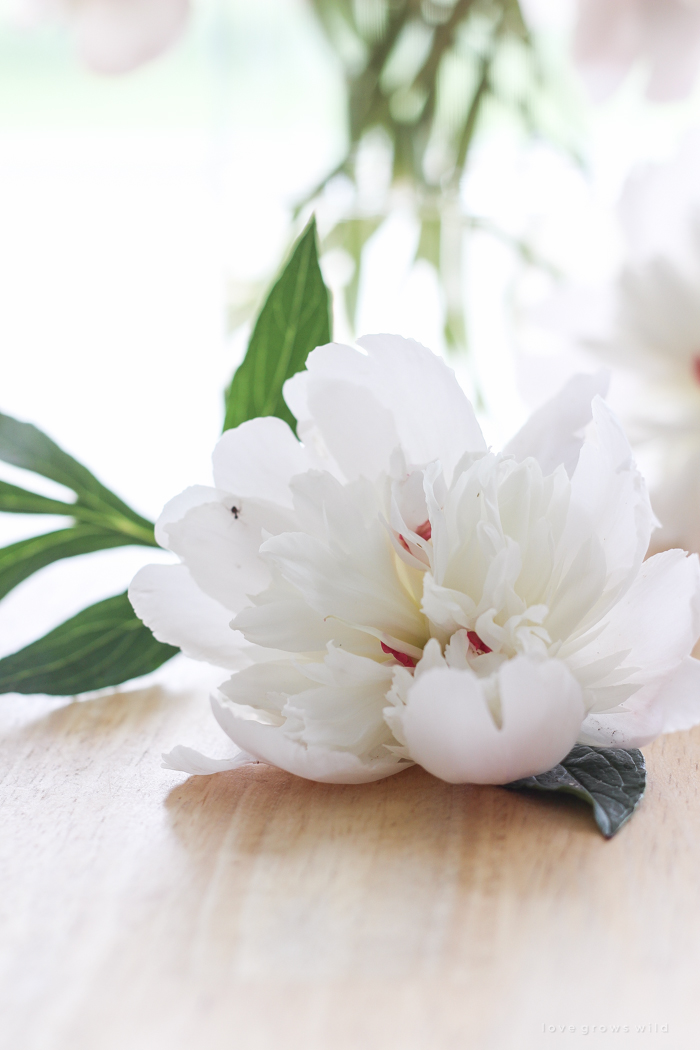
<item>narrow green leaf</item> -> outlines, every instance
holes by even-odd
[[[273,286],[258,317],[243,361],[237,370],[227,391],[224,430],[232,428],[247,420],[260,416],[276,415],[294,428],[295,421],[282,396],[282,386],[287,379],[304,368],[305,361],[311,350],[330,341],[331,335],[329,292],[323,281],[318,261],[315,220],[312,218],[298,241],[281,275]]]
[[[27,514],[35,513],[67,516],[74,517],[75,504],[55,500],[21,488],[0,480],[0,512]]]
[[[93,512],[99,512],[100,523],[119,532],[129,533],[132,542],[144,545],[157,546],[153,534],[153,525],[134,511],[95,478],[90,471],[66,453],[46,435],[32,424],[21,422],[10,416],[0,413],[0,459],[21,468],[29,470],[62,484],[76,493],[79,505]],[[78,517],[75,508],[72,513]]]
[[[646,784],[646,768],[642,753],[636,749],[629,750],[576,745],[561,763],[548,772],[516,781],[505,786],[513,790],[529,789],[570,793],[589,803],[593,808],[593,815],[600,830],[606,838],[612,837],[632,815],[644,793]]]
[[[126,535],[92,525],[78,525],[22,540],[0,549],[0,599],[21,582],[40,569],[59,560],[95,551],[133,544],[134,540]]]
[[[180,649],[158,642],[135,614],[126,593],[102,601],[82,611],[40,639],[17,652],[0,660],[0,693],[17,692],[26,694],[43,693],[51,695],[68,696],[116,685],[151,672],[178,653]]]

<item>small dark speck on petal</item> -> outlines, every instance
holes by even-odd
[[[238,507],[234,506],[231,508],[231,512],[236,520],[239,518],[240,511]]]

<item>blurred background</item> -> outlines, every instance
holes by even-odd
[[[324,274],[334,293],[336,339],[381,330],[412,336],[448,358],[477,407],[488,440],[497,447],[575,371],[613,365],[612,402],[632,424],[643,397],[633,375],[644,338],[620,336],[619,285],[634,253],[639,265],[664,253],[689,271],[696,263],[693,217],[700,172],[694,132],[700,125],[700,83],[694,75],[700,42],[700,7],[691,0],[530,0],[520,8],[513,0],[255,0],[74,0],[19,0],[0,8],[0,410],[38,425],[136,509],[154,520],[165,502],[188,485],[210,482],[210,454],[223,425],[223,389],[244,353],[251,320],[286,252],[312,209],[318,216]],[[56,563],[22,584],[0,604],[0,656],[13,651],[88,604],[125,588],[136,569],[154,557],[147,549],[127,548]],[[673,389],[684,390],[684,440],[699,427],[700,398],[688,400],[700,337],[700,283],[684,282],[683,352],[690,363]],[[47,530],[48,520],[6,514],[0,522],[2,543]],[[639,460],[663,476],[664,458],[650,453],[639,426]],[[39,481],[1,464],[0,477],[39,490]],[[654,321],[654,346],[665,349],[663,302]],[[679,298],[667,293],[668,323],[679,324]],[[671,394],[664,425],[680,427]],[[686,469],[696,445],[680,457]]]

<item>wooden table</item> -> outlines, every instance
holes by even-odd
[[[192,779],[159,768],[159,753],[180,742],[226,751],[209,714],[204,692],[175,695],[157,687],[73,703],[37,698],[0,697],[2,789],[0,1029],[7,1050],[394,1050],[511,1050],[580,1044],[700,1048],[700,731],[665,738],[648,749],[649,788],[637,816],[612,842],[603,841],[582,802],[482,788],[449,786],[416,768],[374,785],[338,787],[313,784],[263,766]]]

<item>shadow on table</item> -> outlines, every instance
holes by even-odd
[[[191,694],[174,692],[157,685],[142,689],[128,689],[106,692],[88,699],[64,698],[42,696],[12,697],[12,701],[19,707],[15,723],[7,734],[16,736],[37,735],[59,738],[83,737],[88,741],[121,731],[140,733],[149,722],[162,716],[165,711],[172,711],[187,702]]]
[[[446,784],[416,766],[387,779],[363,785],[331,785],[312,782],[262,764],[208,776],[193,776],[170,792],[165,803],[173,830],[185,847],[201,853],[203,835],[211,840],[232,838],[239,853],[261,850],[306,853],[321,840],[341,844],[351,840],[358,849],[388,850],[405,847],[411,852],[428,850],[439,853],[447,848],[449,839],[476,845],[486,840],[517,849],[520,841],[532,838],[535,828],[556,840],[574,835],[599,840],[589,807],[575,798],[511,792],[498,787]]]
[[[433,953],[454,958],[456,968],[469,970],[505,950],[493,925],[511,924],[510,910],[530,909],[527,927],[533,937],[542,914],[559,911],[563,900],[576,898],[578,852],[594,864],[606,848],[585,806],[572,801],[518,795],[500,788],[445,784],[416,766],[383,781],[362,785],[328,785],[315,783],[260,765],[204,777],[192,777],[171,791],[165,802],[170,824],[189,861],[188,899],[202,902],[197,923],[197,943],[224,973],[320,979],[345,974],[363,978],[420,973]]]

